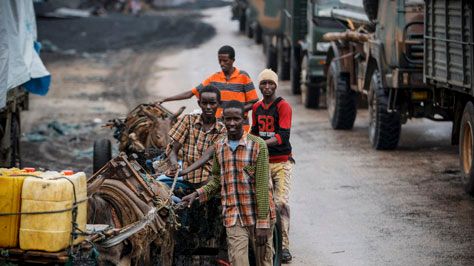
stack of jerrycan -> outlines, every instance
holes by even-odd
[[[21,218],[19,238],[20,240],[20,248],[24,250],[39,250],[53,252],[63,250],[71,245],[77,244],[84,240],[84,236],[77,236],[71,243],[71,234],[73,231],[73,222],[79,231],[85,232],[86,228],[87,212],[87,184],[86,175],[82,172],[74,174],[72,171],[55,172],[50,171],[38,173],[37,177],[27,177],[24,181],[21,198],[21,212],[26,213],[33,212],[42,214],[27,215],[23,214]],[[73,213],[73,206],[75,202],[78,205],[77,212]]]
[[[77,244],[85,239],[80,235],[71,241],[71,232],[76,231],[85,231],[87,215],[87,183],[85,174],[81,172],[75,174],[71,171],[57,172],[53,171],[41,172],[28,169],[0,169],[0,213],[12,214],[21,212],[21,215],[14,215],[0,216],[0,248],[19,247],[24,250],[37,250],[51,252],[61,251],[73,244]],[[78,206],[77,211],[73,212],[74,202]],[[73,229],[73,220],[75,220],[74,226],[79,230]]]
[[[0,239],[0,248],[12,248],[18,246],[18,235],[21,215],[16,214],[20,212],[21,195],[23,183],[26,175],[35,173],[35,169],[29,168],[22,169],[14,168],[8,169],[4,168],[0,168],[0,213],[11,214],[11,215],[0,216]]]

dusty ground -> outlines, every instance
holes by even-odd
[[[145,87],[152,66],[160,54],[164,54],[172,50],[194,47],[215,35],[215,30],[211,25],[201,22],[201,14],[198,9],[185,8],[162,11],[151,11],[140,17],[129,16],[121,14],[112,14],[102,17],[93,17],[85,19],[38,19],[38,38],[44,45],[42,57],[48,69],[52,73],[53,81],[50,91],[46,97],[31,96],[30,111],[23,113],[23,165],[51,169],[71,169],[85,171],[90,174],[93,141],[98,138],[106,137],[111,139],[112,134],[111,130],[101,128],[102,124],[110,119],[123,116],[137,104],[157,100],[150,97]],[[213,1],[218,5],[222,5],[222,1]],[[210,5],[211,1],[205,1]]]
[[[306,110],[298,98],[289,94],[289,82],[282,82],[278,91],[294,106],[292,140],[296,161],[291,199],[292,213],[291,246],[294,257],[293,265],[474,265],[474,227],[474,200],[463,192],[458,169],[457,148],[450,145],[450,124],[420,120],[410,121],[403,127],[400,149],[390,152],[377,152],[370,149],[367,134],[367,111],[360,110],[353,131],[335,131],[330,128],[325,110]],[[28,134],[23,143],[25,164],[60,168],[88,169],[90,160],[85,149],[77,149],[85,154],[82,159],[73,153],[77,147],[90,147],[94,135],[110,135],[109,131],[100,131],[93,119],[107,120],[125,112],[137,103],[187,90],[218,69],[216,51],[223,43],[236,47],[236,66],[246,70],[254,80],[265,65],[260,46],[236,32],[237,22],[229,23],[230,13],[228,7],[203,11],[203,22],[214,25],[216,35],[205,42],[185,49],[167,49],[161,53],[153,49],[147,50],[122,49],[89,57],[64,57],[48,61],[48,67],[56,78],[51,93],[44,98],[32,97],[31,111],[27,112],[22,124],[29,131],[54,121],[90,126],[96,133],[82,135],[77,133],[39,142],[28,141]],[[166,103],[173,110],[185,104],[189,111],[197,107],[194,99],[177,103]],[[53,123],[52,128],[62,128]]]

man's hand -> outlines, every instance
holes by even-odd
[[[179,168],[179,164],[175,163],[177,164],[172,164],[170,168],[166,171],[165,175],[171,177],[175,177],[176,173],[177,173]]]
[[[182,198],[182,202],[187,204],[187,205],[189,209],[196,198],[197,198],[198,194],[197,192],[194,192],[190,194],[185,196]]]
[[[268,235],[271,233],[269,228],[257,228],[256,231],[256,242],[257,246],[262,246],[266,244]]]
[[[165,100],[167,99],[163,98],[161,99],[160,99],[152,104],[156,105],[154,106],[157,106],[162,104],[167,101]]]

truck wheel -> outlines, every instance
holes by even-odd
[[[277,216],[276,223],[273,230],[273,245],[275,253],[274,252],[273,259],[273,266],[279,266],[281,265],[282,245],[282,235],[281,220],[279,212],[277,212]],[[249,246],[249,265],[252,266],[256,266],[256,260],[254,251],[250,245]]]
[[[275,252],[273,258],[273,265],[275,266],[279,266],[281,265],[282,245],[282,231],[281,218],[279,212],[277,212],[277,220],[274,228],[273,235],[273,245]]]
[[[378,11],[378,0],[363,0],[363,6],[369,20],[376,20]]]
[[[289,80],[290,76],[290,65],[288,51],[289,53],[289,48],[285,48],[283,44],[283,40],[279,39],[279,40],[277,44],[277,57],[278,73],[277,71],[280,80]]]
[[[356,93],[350,89],[348,76],[339,74],[339,69],[333,61],[329,66],[327,76],[326,103],[330,122],[333,129],[350,129],[353,127],[357,112],[356,103]]]
[[[239,20],[239,32],[240,32],[244,33],[246,28],[246,17],[244,11],[243,14],[240,15]]]
[[[474,166],[473,157],[474,159],[473,153],[474,149],[473,145],[474,133],[474,106],[472,102],[468,102],[466,105],[462,116],[460,134],[460,141],[459,148],[461,169],[463,170],[463,175],[462,179],[466,192],[474,196],[474,177],[473,164]]]
[[[378,70],[376,68],[371,77],[370,86],[368,96],[369,122],[369,138],[373,148],[377,150],[386,150],[395,149],[397,146],[400,138],[401,128],[400,114],[397,112],[393,112],[389,113],[387,110],[388,106],[388,97],[385,92],[381,82],[381,78]]]
[[[245,22],[246,20],[245,27],[245,34],[248,38],[252,39],[254,34],[253,29],[252,29],[250,20],[246,17]]]
[[[310,78],[308,74],[308,60],[306,56],[305,56],[302,61],[301,68],[301,78],[300,82],[301,84],[301,98],[303,105],[307,108],[318,108],[319,106],[320,94],[320,88],[319,88],[313,83],[312,83]]]
[[[21,168],[21,164],[20,143],[21,133],[20,114],[18,113],[12,113],[11,116],[12,116],[11,125],[11,147],[10,160],[11,158],[10,165],[12,167]]]
[[[95,141],[94,140],[93,153],[93,172],[95,173],[99,170],[108,162],[112,159],[111,144],[110,140],[106,139],[100,139]]]
[[[256,44],[261,44],[262,42],[263,34],[261,26],[258,23],[255,29],[254,35],[254,39]]]
[[[275,72],[277,72],[278,65],[277,56],[277,51],[275,47],[269,42],[266,49],[266,65],[267,67]]]
[[[292,49],[291,62],[291,92],[295,95],[302,93],[301,92],[301,83],[300,81],[301,77],[301,68],[300,61],[294,50],[295,49]]]

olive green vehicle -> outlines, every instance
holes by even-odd
[[[291,86],[293,94],[297,94],[301,92],[303,104],[309,108],[319,108],[319,99],[326,80],[324,73],[326,54],[329,44],[322,41],[323,34],[330,31],[341,31],[345,29],[344,24],[332,18],[332,10],[340,5],[342,1],[328,0],[296,0],[292,1],[276,0],[236,0],[233,5],[233,19],[239,19],[239,29],[248,36],[255,39],[256,43],[263,43],[263,48],[266,58],[266,66],[277,72],[281,80],[291,80]]]
[[[428,118],[433,120],[444,121],[449,120],[449,116],[441,109],[433,104],[433,90],[423,82],[423,14],[424,2],[419,0],[401,0],[391,1],[363,0],[364,7],[370,22],[364,23],[360,16],[354,16],[345,12],[333,12],[333,16],[342,21],[348,22],[348,31],[341,33],[327,33],[323,38],[332,43],[328,52],[326,69],[327,81],[327,106],[330,123],[334,129],[349,129],[353,127],[357,112],[358,99],[366,96],[369,112],[369,138],[373,148],[378,150],[393,149],[397,147],[401,132],[401,125],[411,118]]]
[[[469,194],[474,195],[474,140],[474,85],[473,81],[474,73],[474,20],[472,14],[472,1],[450,0],[425,0],[424,31],[424,81],[433,88],[432,98],[436,109],[440,109],[442,114],[449,120],[453,121],[452,144],[459,144],[460,163],[463,174],[463,181],[466,190]]]

